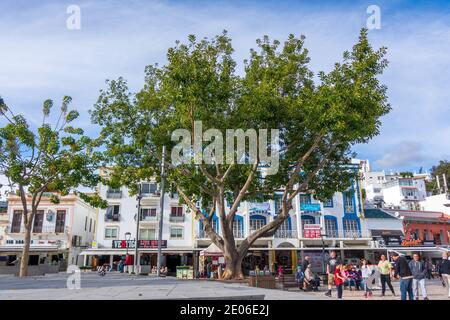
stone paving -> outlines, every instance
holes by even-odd
[[[171,299],[255,299],[282,300],[328,300],[337,298],[334,289],[332,298],[324,296],[325,289],[323,287],[320,292],[304,292],[297,289],[291,289],[287,291],[256,288],[249,287],[244,284],[202,280],[183,280],[171,277],[159,278],[148,276],[138,276],[126,274],[108,273],[104,278],[95,273],[83,273],[81,275],[81,289],[67,289],[68,274],[63,273],[47,275],[42,277],[30,277],[22,279],[12,276],[0,275],[0,300],[19,300],[23,299],[40,300],[77,300],[81,299],[92,300]],[[437,280],[430,280],[427,286],[430,300],[447,299],[447,289],[442,287],[441,282]],[[397,297],[392,297],[389,291],[382,299],[380,289],[374,289],[374,296],[369,299],[399,300],[399,282],[394,280],[393,284],[397,293]],[[365,299],[362,291],[354,291],[344,290],[344,300],[354,300]]]

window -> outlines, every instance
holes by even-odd
[[[92,218],[90,218],[89,228],[89,232],[93,231],[92,230]]]
[[[357,222],[356,220],[348,219],[344,219],[344,236],[347,237],[355,237],[359,236],[359,231],[358,227]]]
[[[141,189],[141,193],[144,194],[155,194],[157,190],[157,184],[155,183],[143,183]]]
[[[326,236],[329,237],[336,237],[338,236],[337,225],[336,220],[328,218],[325,218],[325,226]]]
[[[93,233],[95,233],[96,227],[96,222],[94,219]]]
[[[114,227],[108,227],[106,228],[105,229],[105,239],[117,239],[118,237],[118,228]]]
[[[33,228],[33,233],[42,233],[43,222],[44,218],[44,211],[42,210],[38,210],[34,217]]]
[[[179,227],[172,227],[170,230],[170,238],[173,239],[182,239],[183,237],[183,228]]]
[[[111,221],[119,221],[120,206],[118,205],[110,205],[107,209],[105,219]],[[87,221],[86,219],[86,223],[87,225]],[[87,228],[84,229],[87,230]]]
[[[347,192],[345,193],[344,194],[344,200],[345,212],[348,213],[354,213],[353,198],[353,193],[351,192]]]
[[[302,224],[302,228],[305,229],[303,227],[305,226],[303,225],[310,224],[314,224],[315,222],[313,218],[303,218],[303,216],[301,220]]]
[[[265,224],[265,219],[257,218],[253,218],[255,219],[250,219],[250,227],[251,231],[255,231],[263,227],[266,223]]]
[[[85,223],[84,230],[87,231],[87,224],[88,218],[86,215],[85,219]]]
[[[65,224],[65,218],[66,212],[63,210],[58,210],[57,213],[55,227],[55,233],[60,233],[64,232]]]
[[[324,207],[333,207],[333,200],[332,198],[327,200],[324,202]]]
[[[156,216],[156,208],[142,208],[141,211],[141,220],[145,220],[149,219],[157,217]]]
[[[303,204],[311,204],[311,195],[309,194],[300,194],[300,203]]]
[[[174,217],[179,217],[183,216],[183,208],[182,206],[178,206],[176,207],[172,207],[171,210],[171,216]]]
[[[22,217],[22,211],[20,210],[14,210],[13,215],[12,225],[11,229],[11,233],[18,233],[20,232]]]
[[[140,229],[140,233],[139,238],[141,240],[156,240],[156,229]]]

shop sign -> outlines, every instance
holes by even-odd
[[[135,246],[135,240],[113,240],[112,243],[112,248],[115,249],[119,249],[124,248],[122,249],[130,248],[134,248]]]
[[[135,248],[135,240],[113,240],[112,243],[112,248],[117,249]],[[138,248],[149,249],[151,249],[158,248],[158,240],[138,240]],[[161,247],[163,248],[167,248],[167,240],[162,240],[161,243]]]
[[[316,212],[321,210],[320,208],[320,204],[310,203],[301,203],[300,205],[300,209],[301,211],[305,211]]]
[[[305,224],[303,228],[303,236],[306,238],[320,238],[321,236],[321,229],[320,224]]]
[[[138,245],[139,248],[158,248],[158,240],[139,240]],[[163,248],[167,248],[167,240],[161,240],[161,247]]]

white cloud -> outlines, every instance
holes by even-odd
[[[404,141],[388,149],[384,154],[381,159],[375,161],[376,166],[381,169],[395,169],[415,164],[424,161],[426,158],[423,153],[422,146],[420,142],[414,141]]]
[[[261,2],[248,4],[216,2],[188,3],[160,1],[111,1],[105,2],[75,1],[81,8],[81,30],[66,30],[67,3],[57,1],[46,4],[14,6],[14,2],[0,4],[0,44],[2,48],[0,63],[0,93],[10,106],[33,117],[35,122],[39,122],[38,114],[42,101],[49,98],[59,102],[63,95],[72,95],[74,106],[82,113],[81,124],[89,133],[97,130],[89,124],[87,110],[91,108],[106,80],[124,75],[133,91],[142,87],[144,66],[155,63],[164,64],[166,51],[178,39],[184,41],[189,33],[211,37],[227,28],[233,40],[236,60],[240,63],[238,69],[242,71],[242,60],[248,57],[249,48],[255,47],[255,39],[267,34],[282,41],[290,33],[306,35],[306,45],[310,52],[312,69],[316,72],[330,69],[341,57],[343,51],[350,49],[357,38],[359,29],[365,25],[367,16],[365,4],[315,7],[307,4],[271,5]],[[381,80],[388,85],[388,92],[393,111],[383,119],[382,133],[367,145],[355,147],[361,158],[383,159],[383,154],[402,141],[415,141],[421,144],[422,152],[429,155],[408,165],[429,166],[436,159],[444,159],[450,149],[450,127],[448,121],[450,94],[450,54],[450,16],[443,11],[436,13],[423,9],[419,15],[397,9],[390,3],[382,6],[382,29],[370,31],[369,36],[375,47],[387,45],[390,64]]]

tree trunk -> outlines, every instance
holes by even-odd
[[[31,231],[32,223],[28,223],[25,227],[25,233],[24,246],[22,252],[22,256],[20,262],[20,266],[19,277],[26,277],[28,273],[29,250],[30,249]]]
[[[236,252],[224,252],[226,266],[224,271],[222,275],[222,279],[226,280],[235,279],[244,279],[244,276],[242,270],[242,256],[241,256]]]

